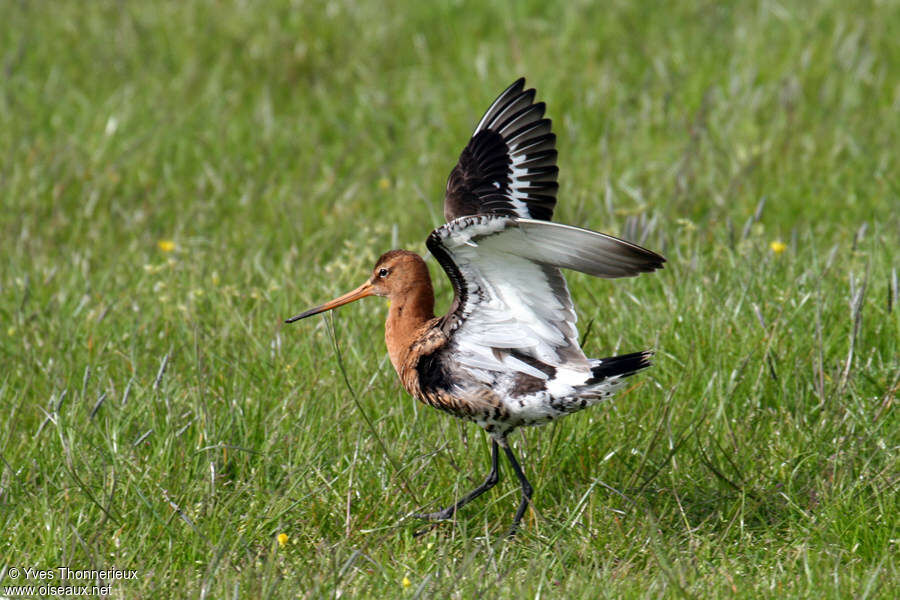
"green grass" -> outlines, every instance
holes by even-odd
[[[0,585],[12,584],[8,567],[137,569],[137,580],[112,583],[115,598],[508,597],[895,598],[898,585],[898,447],[900,200],[900,6],[896,3],[673,3],[445,3],[392,8],[337,1],[287,3],[3,2],[0,11],[0,400]],[[327,318],[282,327],[281,319],[358,285],[392,242],[422,253],[428,231],[440,222],[443,182],[478,118],[496,94],[521,74],[540,90],[559,137],[561,188],[558,221],[628,236],[668,256],[664,272],[615,283],[572,274],[570,282],[592,357],[655,347],[657,363],[613,403],[515,436],[514,444],[537,492],[520,537],[503,541],[519,496],[508,468],[497,488],[430,535],[412,538],[419,525],[404,514],[445,503],[477,483],[489,467],[484,433],[416,403],[400,387],[381,342],[385,304],[372,298],[334,314],[339,363]],[[431,260],[441,308],[450,304],[450,286]]]

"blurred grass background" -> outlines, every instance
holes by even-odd
[[[113,583],[113,598],[396,597],[897,597],[898,295],[900,76],[900,6],[897,2],[551,3],[163,2],[0,2],[0,319],[0,583],[9,585],[8,566],[138,569],[138,580]],[[415,540],[410,511],[442,505],[479,482],[489,463],[483,433],[415,403],[397,383],[381,342],[384,306],[374,299],[340,310],[332,323],[351,388],[345,385],[326,319],[282,328],[281,319],[359,284],[379,254],[395,245],[422,252],[429,229],[440,224],[443,183],[479,117],[499,92],[521,74],[539,91],[560,140],[560,221],[626,236],[668,256],[665,271],[626,282],[569,277],[592,357],[655,347],[657,364],[612,404],[517,436],[514,442],[537,493],[520,538],[501,541],[519,496],[508,469],[499,487],[436,532]],[[432,263],[441,308],[449,305],[450,285]]]

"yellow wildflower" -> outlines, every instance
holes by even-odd
[[[287,544],[288,540],[289,539],[287,534],[283,533],[279,533],[277,536],[277,540],[279,547],[283,547]]]
[[[171,252],[175,249],[175,245],[174,241],[170,240],[159,240],[157,243],[158,247],[161,251],[166,253]]]
[[[404,576],[404,577],[401,582],[403,587],[406,588],[410,586],[411,584],[411,582],[407,576]]]
[[[385,190],[389,189],[390,185],[390,181],[387,177],[383,177],[378,180],[378,188],[381,190]]]
[[[775,240],[770,243],[770,247],[771,251],[778,255],[782,254],[787,248],[786,244],[779,240]]]

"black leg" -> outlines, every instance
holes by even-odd
[[[484,482],[475,489],[448,508],[432,513],[423,514],[417,513],[412,516],[428,520],[446,520],[453,517],[456,511],[496,485],[499,480],[499,447],[497,442],[492,440],[492,447],[491,470]]]
[[[513,469],[521,484],[522,497],[521,502],[515,516],[513,524],[508,534],[510,536],[515,535],[527,507],[531,499],[533,493],[533,489],[524,474],[509,446],[505,444],[504,450],[509,461]]]

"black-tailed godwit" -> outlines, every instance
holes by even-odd
[[[521,500],[510,531],[514,534],[532,497],[532,489],[507,440],[516,427],[542,424],[588,407],[610,396],[631,375],[649,365],[650,351],[599,359],[587,358],[579,344],[574,307],[561,268],[567,268],[603,278],[628,277],[661,268],[666,259],[650,250],[602,233],[550,222],[557,198],[557,153],[550,120],[544,117],[545,103],[534,103],[535,89],[524,90],[525,79],[519,79],[499,96],[485,113],[448,179],[443,210],[448,223],[432,231],[425,244],[450,278],[456,296],[447,315],[434,316],[434,294],[427,266],[418,254],[404,250],[392,250],[380,256],[367,282],[347,294],[288,319],[290,323],[371,295],[388,297],[390,305],[385,327],[385,339],[390,359],[405,389],[420,401],[484,428],[492,440],[491,470],[482,485],[441,511],[416,516],[431,520],[451,519],[457,510],[495,485],[499,479],[499,450],[504,451],[521,485]]]

